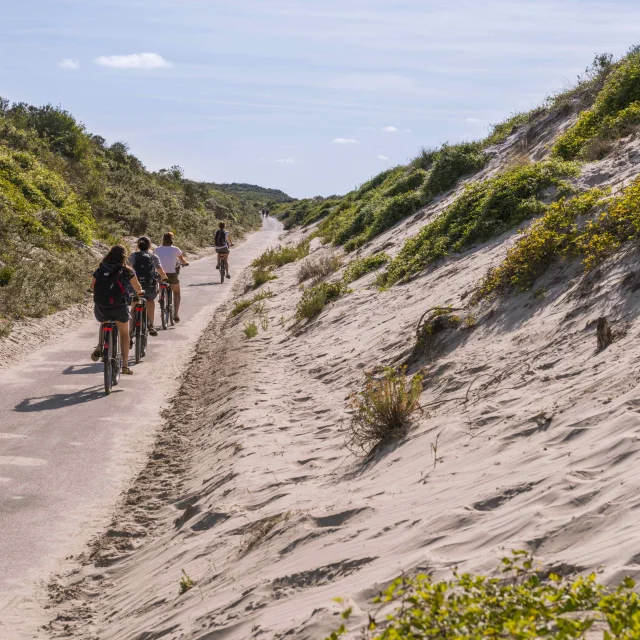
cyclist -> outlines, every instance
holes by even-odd
[[[180,249],[174,245],[174,233],[168,232],[163,235],[162,246],[158,246],[155,250],[155,255],[159,258],[162,267],[166,274],[167,279],[170,284],[173,293],[175,314],[174,317],[175,323],[180,322],[179,314],[180,300],[181,300],[179,279],[176,270],[176,264],[180,264],[185,266],[189,265]]]
[[[148,303],[146,303],[149,332],[150,336],[158,336],[157,331],[154,326],[154,320],[155,300],[159,294],[158,283],[158,279],[165,280],[167,276],[157,255],[151,252],[151,242],[148,237],[144,236],[137,241],[138,250],[129,256],[129,263],[133,268],[140,283],[144,290],[144,297]]]
[[[101,323],[111,320],[116,322],[119,334],[123,359],[122,374],[129,375],[133,373],[128,366],[129,346],[129,297],[127,293],[129,283],[138,295],[143,295],[144,292],[133,269],[126,264],[127,258],[127,249],[121,245],[114,245],[109,251],[93,275],[91,286],[94,296],[94,314],[97,321]],[[92,361],[97,362],[102,355],[102,323],[99,333],[99,341],[91,356]]]
[[[217,254],[217,262],[216,269],[220,270],[220,256],[223,254],[227,256],[226,261],[226,277],[231,278],[229,271],[229,260],[230,246],[233,246],[229,232],[225,230],[225,222],[219,222],[219,228],[216,232],[214,240],[215,249]]]

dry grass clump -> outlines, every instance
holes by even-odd
[[[8,320],[0,318],[0,339],[6,337],[11,333],[12,327],[12,323]]]
[[[318,281],[336,272],[342,265],[342,259],[336,255],[324,256],[314,258],[308,258],[302,262],[297,275],[299,283],[312,279]]]
[[[253,271],[253,275],[254,283],[253,288],[255,289],[272,280],[276,279],[278,277],[271,273],[269,269],[257,269]]]
[[[422,374],[416,374],[409,380],[404,370],[387,367],[380,379],[374,379],[372,374],[367,374],[366,382],[363,390],[351,396],[351,406],[353,413],[350,423],[346,428],[347,440],[346,446],[352,453],[369,455],[380,446],[405,436],[410,428],[412,415],[420,409],[420,396],[422,392]]]
[[[234,317],[238,315],[250,307],[255,303],[273,297],[273,293],[270,289],[266,289],[266,290],[255,294],[253,297],[235,302],[233,307],[230,313],[230,317]]]
[[[268,535],[281,523],[289,520],[291,516],[291,511],[287,511],[276,515],[267,517],[255,522],[251,523],[246,530],[241,547],[241,553],[246,554],[263,542]]]

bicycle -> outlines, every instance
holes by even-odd
[[[122,357],[120,347],[118,328],[115,321],[110,320],[101,324],[102,341],[103,345],[102,358],[104,365],[104,387],[106,396],[110,394],[113,386],[116,386],[119,382],[122,365]]]
[[[163,330],[166,330],[169,325],[174,326],[173,292],[168,281],[163,281],[160,285],[160,308],[161,322]]]
[[[228,263],[227,265],[228,254],[221,253],[219,256],[220,260],[220,268],[221,284],[224,284],[225,280],[225,276],[228,271]]]
[[[134,314],[134,324],[133,339],[135,339],[135,359],[136,365],[140,363],[142,357],[146,356],[149,330],[146,299],[143,297],[144,293],[135,299]]]

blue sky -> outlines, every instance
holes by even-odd
[[[188,177],[200,180],[249,182],[282,189],[297,197],[343,193],[387,167],[414,157],[421,147],[481,137],[492,124],[514,112],[536,106],[548,94],[569,84],[599,52],[624,53],[631,45],[640,43],[640,3],[630,1],[540,0],[398,0],[26,0],[4,4],[0,24],[0,95],[14,101],[60,104],[107,141],[125,140],[150,170],[180,164]]]

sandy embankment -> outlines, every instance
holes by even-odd
[[[294,330],[279,321],[291,318],[299,297],[296,263],[280,269],[270,286],[275,296],[265,301],[270,327],[249,341],[241,329],[253,317],[251,309],[207,332],[148,467],[126,497],[126,504],[80,574],[65,577],[67,607],[76,619],[55,622],[55,629],[70,624],[78,637],[113,639],[183,638],[187,639],[322,638],[339,624],[334,596],[345,596],[359,615],[375,591],[402,572],[425,568],[442,575],[455,565],[474,571],[490,570],[507,549],[528,547],[542,563],[568,571],[602,569],[605,581],[640,573],[637,532],[640,525],[638,456],[640,452],[640,346],[637,341],[640,279],[637,248],[628,249],[585,278],[574,263],[549,272],[536,286],[546,294],[529,293],[465,311],[473,326],[445,333],[432,352],[411,366],[428,368],[422,403],[429,406],[410,436],[364,465],[346,450],[341,426],[348,417],[347,395],[361,386],[365,370],[402,361],[413,347],[416,323],[425,309],[438,305],[464,307],[470,291],[490,266],[497,263],[516,236],[513,232],[438,265],[407,284],[382,293],[369,289],[373,275],[352,284],[354,292],[331,305],[319,318]],[[608,163],[586,166],[582,182],[615,186],[636,173],[637,142],[629,141]],[[382,247],[391,255],[450,199],[444,199],[375,240],[366,253]],[[605,351],[596,353],[595,319],[603,314],[613,322],[619,339]],[[177,595],[183,569],[197,584],[186,593]],[[505,159],[499,155],[484,175],[489,175]],[[440,433],[436,460],[430,448]],[[220,309],[218,322],[229,312]]]

